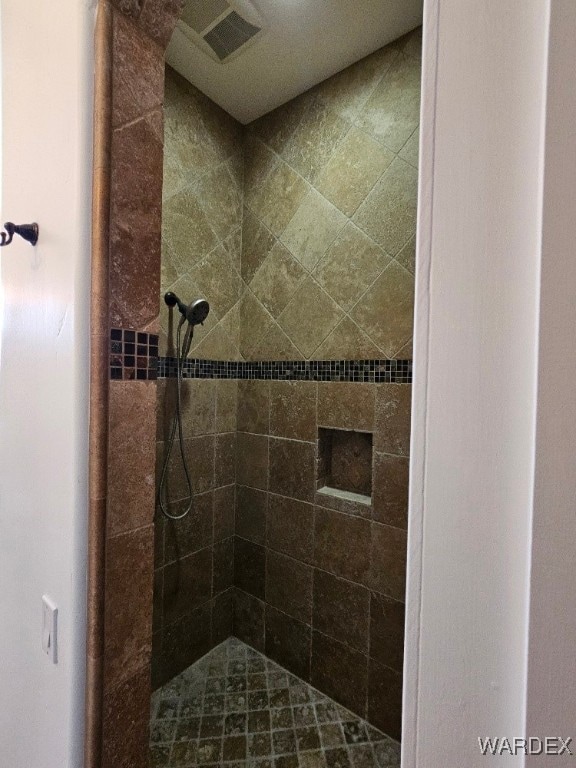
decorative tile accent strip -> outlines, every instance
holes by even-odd
[[[158,352],[158,335],[132,330],[112,328],[110,334],[110,380],[155,380],[157,376]]]
[[[190,358],[183,363],[183,377],[188,378],[246,379],[348,382],[377,383],[403,383],[410,384],[412,380],[412,360],[385,359],[381,360],[290,361],[219,361]],[[158,378],[175,378],[177,374],[176,359],[171,357],[158,357]]]

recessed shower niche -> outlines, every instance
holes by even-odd
[[[372,484],[372,455],[373,441],[371,433],[346,430],[320,428],[318,434],[318,492],[367,504],[371,504]]]

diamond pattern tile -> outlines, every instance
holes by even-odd
[[[151,712],[150,768],[188,768],[226,766],[231,768],[400,768],[400,745],[261,654],[234,638],[230,638],[153,694]]]

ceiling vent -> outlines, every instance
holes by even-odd
[[[224,0],[188,0],[183,12],[178,26],[186,35],[191,40],[206,53],[219,62],[226,62],[232,55],[241,51],[250,41],[254,41],[263,32],[263,22],[254,9],[243,1],[241,9],[237,2]]]

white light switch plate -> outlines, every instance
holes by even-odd
[[[42,596],[42,610],[43,614],[42,629],[42,649],[48,656],[51,661],[55,664],[57,663],[57,625],[58,609],[56,605],[47,595]]]

